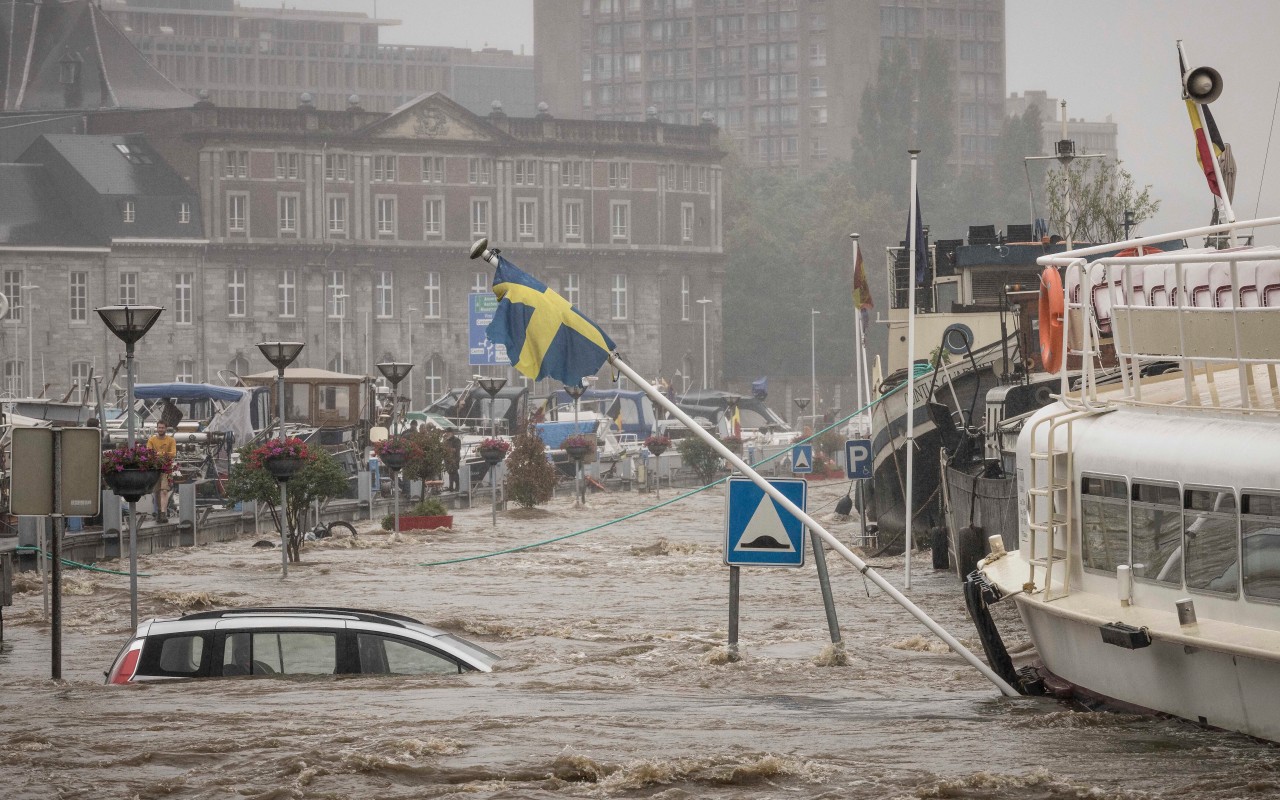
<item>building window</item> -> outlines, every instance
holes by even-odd
[[[574,306],[578,306],[580,302],[580,276],[576,273],[565,273],[562,284],[564,299]]]
[[[826,125],[828,121],[828,110],[826,106],[814,106],[810,108],[810,123],[813,125]]]
[[[224,174],[224,178],[246,178],[248,175],[248,151],[229,150],[225,151]]]
[[[425,277],[424,294],[424,317],[431,318],[439,318],[441,314],[441,277],[439,272],[428,272]]]
[[[618,240],[625,240],[629,238],[629,215],[630,207],[627,201],[614,201],[610,203],[611,237]]]
[[[283,234],[296,235],[298,218],[298,197],[294,195],[279,195],[278,203],[279,232]]]
[[[188,202],[180,202],[178,205],[178,220],[179,224],[189,224],[191,221],[191,204]]]
[[[610,162],[608,169],[608,186],[612,188],[629,188],[630,184],[630,163],[626,162]]]
[[[234,317],[243,317],[246,313],[246,292],[247,270],[243,268],[233,268],[228,271],[227,302],[228,315]]]
[[[583,162],[579,161],[563,161],[561,164],[561,186],[583,186]]]
[[[178,359],[175,380],[180,383],[194,383],[194,361],[190,359]]]
[[[138,305],[138,272],[122,272],[119,274],[118,293],[118,303],[121,305]]]
[[[525,159],[516,159],[514,163],[514,181],[515,185],[534,186],[538,185],[538,176],[539,162],[535,160]]]
[[[444,373],[444,367],[442,359],[438,356],[432,356],[425,364],[424,380],[429,402],[433,402],[439,398],[443,392],[444,383],[443,379]]]
[[[72,271],[69,277],[69,320],[74,323],[87,321],[87,293],[88,273],[83,271]]]
[[[325,157],[325,180],[346,181],[349,179],[349,170],[350,158],[348,154],[327,154]]]
[[[707,192],[708,180],[708,175],[709,169],[704,166],[696,168],[697,182],[697,191],[703,193]]]
[[[136,219],[136,206],[135,201],[127,200],[122,202],[122,221],[125,223],[133,223]]]
[[[292,269],[281,270],[280,281],[278,285],[278,312],[281,317],[296,317],[296,271]]]
[[[8,298],[10,305],[10,311],[4,318],[5,322],[16,323],[21,322],[23,317],[23,306],[21,289],[23,274],[22,270],[4,270],[3,275],[3,294]]]
[[[531,199],[522,199],[517,201],[517,232],[520,237],[533,237],[535,234],[536,208],[536,201]]]
[[[691,301],[690,284],[690,277],[684,274],[681,278],[680,309],[681,307],[681,321],[688,321],[690,318],[690,305]]]
[[[275,154],[275,175],[276,179],[298,180],[300,173],[300,154],[293,152],[279,152]]]
[[[345,236],[347,232],[347,215],[348,201],[346,196],[337,196],[328,198],[328,234],[338,236]]]
[[[623,274],[616,274],[614,277],[612,291],[611,314],[613,319],[627,319],[627,276]]]
[[[444,183],[444,157],[440,156],[423,156],[421,160],[422,181],[430,183]]]
[[[488,293],[491,287],[488,272],[473,272],[473,282],[471,290],[472,293]]]
[[[443,221],[443,200],[438,198],[425,198],[424,203],[424,220],[423,224],[424,238],[437,238],[442,237]]]
[[[470,158],[468,162],[468,181],[470,184],[483,185],[489,185],[492,181],[492,163],[490,159],[480,158]]]
[[[75,391],[75,398],[77,403],[82,403],[89,394],[89,385],[92,368],[91,362],[85,361],[75,361],[70,364],[70,378],[72,387]]]
[[[395,236],[396,203],[395,198],[376,198],[375,218],[377,235],[382,236]]]
[[[23,377],[23,362],[16,360],[11,360],[5,362],[5,384],[7,392],[12,396],[22,396],[26,395],[25,387]]]
[[[471,202],[471,231],[473,236],[487,236],[489,229],[489,219],[490,201],[486,199],[473,199]]]
[[[328,318],[340,318],[346,316],[346,307],[345,302],[347,298],[345,291],[345,272],[336,270],[330,272],[328,287]]]
[[[392,271],[379,271],[375,287],[375,315],[379,318],[389,318],[393,316],[394,309],[393,279],[394,275]]]
[[[563,235],[565,239],[573,239],[580,240],[582,236],[582,225],[583,205],[582,201],[565,201],[563,208]]]
[[[227,228],[230,233],[247,233],[248,196],[244,194],[228,194],[227,199]]]
[[[691,242],[693,238],[694,220],[694,207],[692,203],[681,203],[681,237],[683,242]]]
[[[397,178],[396,176],[397,164],[397,156],[393,155],[375,155],[373,158],[372,180],[376,182],[395,182]]]
[[[175,323],[184,325],[191,324],[193,319],[193,273],[185,272],[175,274]]]

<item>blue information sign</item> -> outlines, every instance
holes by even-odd
[[[802,444],[793,446],[791,454],[792,472],[796,474],[805,474],[813,472],[813,446],[810,444]]]
[[[801,521],[766,494],[764,490],[747,478],[731,478],[728,485],[727,498],[725,563],[730,566],[760,566],[801,567],[804,563],[803,537],[805,526]],[[768,482],[802,510],[806,511],[807,483],[804,479],[773,479]]]
[[[498,304],[497,298],[491,293],[471,293],[469,297],[469,366],[490,365],[510,365],[504,345],[491,342],[486,335],[486,329],[494,317]]]
[[[847,478],[852,479],[872,479],[872,464],[871,439],[858,439],[856,440],[847,440],[845,446]]]

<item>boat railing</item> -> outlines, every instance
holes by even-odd
[[[1280,217],[1203,228],[1071,251],[1041,258],[1041,265],[1065,266],[1062,353],[1081,358],[1080,378],[1072,384],[1064,371],[1061,392],[1065,402],[1077,408],[1096,410],[1116,402],[1250,413],[1279,413],[1280,404],[1280,249],[1269,246],[1146,252],[1146,246],[1170,240],[1280,224]],[[1099,391],[1101,344],[1111,342],[1120,366],[1121,387]],[[1121,252],[1089,261],[1090,255]],[[1165,373],[1153,378],[1149,371]]]

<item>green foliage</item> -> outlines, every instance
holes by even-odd
[[[405,476],[411,480],[438,480],[442,473],[447,453],[447,447],[444,440],[445,434],[442,430],[432,427],[422,427],[418,431],[405,434],[412,443],[412,454],[404,469]]]
[[[409,512],[409,516],[449,516],[448,510],[439,498],[432,496],[428,496],[419,501]]]
[[[348,479],[339,462],[325,451],[317,447],[308,448],[307,464],[287,483],[288,506],[286,511],[290,532],[288,548],[290,561],[297,562],[300,558],[300,547],[305,531],[301,530],[300,522],[309,506],[317,500],[322,501],[347,493],[349,486]],[[232,467],[226,487],[227,497],[234,501],[254,501],[265,504],[277,513],[280,496],[279,484],[264,468],[251,466],[249,460],[254,447],[247,445],[238,450],[240,461]]]
[[[523,508],[530,508],[547,502],[552,498],[557,478],[555,467],[547,460],[545,444],[533,426],[528,426],[514,437],[514,446],[507,458],[505,489],[508,496]]]
[[[679,440],[677,448],[681,456],[684,466],[689,467],[703,484],[708,484],[712,482],[720,469],[721,457],[712,446],[696,435],[689,435]]]
[[[1103,243],[1121,240],[1124,232],[1123,223],[1125,210],[1132,211],[1135,222],[1139,223],[1154,216],[1161,202],[1152,198],[1150,184],[1138,192],[1131,174],[1121,166],[1122,162],[1103,158],[1078,160],[1066,166],[1051,170],[1046,179],[1050,222],[1055,229],[1076,243],[1084,242]]]
[[[817,451],[833,457],[844,450],[845,438],[838,430],[833,428],[819,435],[814,441]]]

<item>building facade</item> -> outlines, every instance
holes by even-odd
[[[519,266],[548,283],[608,331],[628,361],[644,374],[701,376],[702,322],[698,298],[711,299],[710,342],[719,342],[723,258],[720,151],[715,127],[514,117],[498,112],[478,117],[442,95],[431,94],[393,114],[211,107],[103,115],[89,119],[92,134],[140,131],[197,195],[203,242],[195,246],[170,240],[131,243],[127,265],[114,256],[125,243],[112,239],[101,275],[102,297],[136,279],[136,302],[169,308],[141,346],[140,380],[211,380],[261,369],[254,345],[261,340],[297,340],[307,344],[297,364],[371,375],[381,360],[409,360],[417,366],[401,389],[422,404],[478,372],[469,359],[471,294],[491,295],[492,269],[466,258],[472,241],[485,236]],[[60,342],[64,308],[51,311],[49,340]],[[70,369],[62,355],[55,372]]]
[[[476,113],[486,113],[496,99],[509,114],[531,116],[534,112],[533,57],[495,49],[473,51],[463,48],[380,44],[379,29],[400,23],[396,20],[373,18],[361,12],[309,11],[237,3],[233,0],[105,0],[102,11],[167,79],[193,96],[206,98],[219,106],[293,108],[305,91],[320,110],[346,110],[354,94],[365,109],[388,112],[426,92],[441,91]]]
[[[1118,126],[1109,114],[1102,122],[1067,117],[1064,132],[1062,120],[1065,101],[1050,97],[1045,90],[1027,90],[1020,96],[1015,92],[1010,94],[1006,102],[1006,114],[1021,116],[1031,106],[1038,106],[1043,126],[1043,153],[1055,153],[1055,142],[1065,138],[1076,142],[1076,154],[1103,154],[1114,160],[1119,160],[1118,141]]]
[[[849,159],[856,136],[863,90],[875,77],[883,48],[904,45],[917,68],[925,38],[937,37],[954,49],[956,142],[952,161],[965,168],[992,164],[1004,114],[1004,0],[581,0],[534,0],[537,94],[556,114],[598,119],[641,120],[651,107],[664,121],[693,124],[708,114],[750,162],[816,171],[833,159]]]

